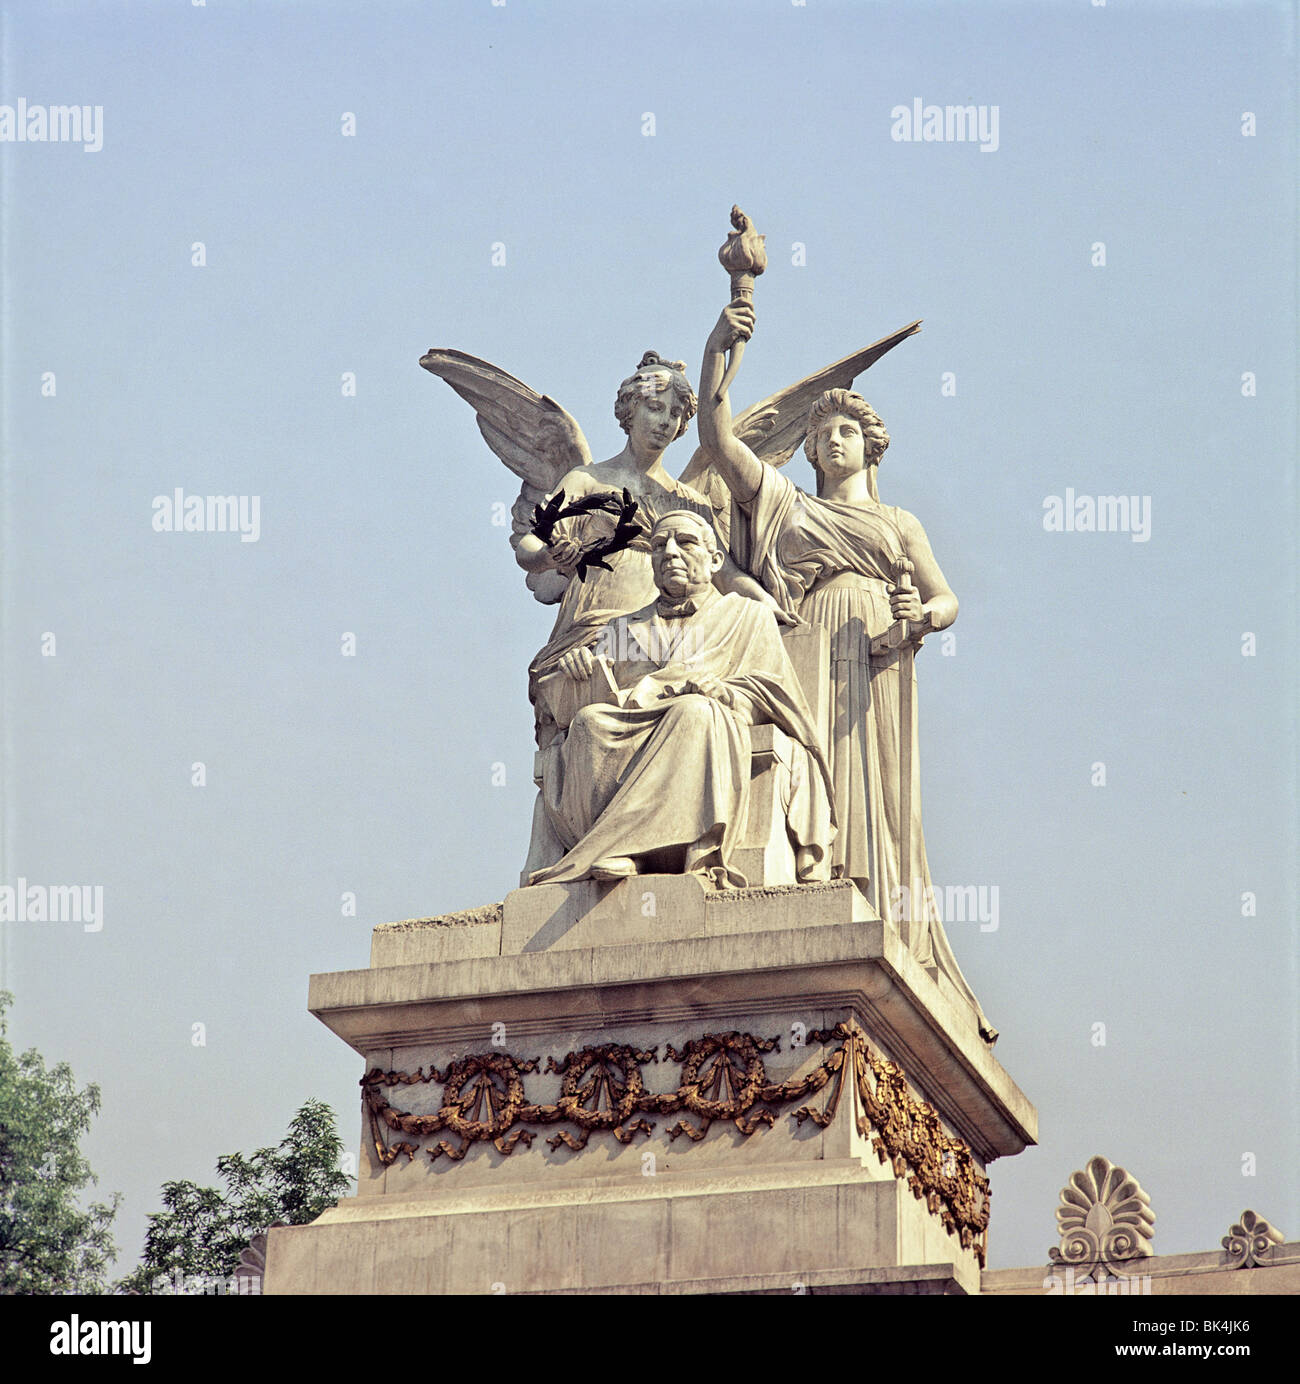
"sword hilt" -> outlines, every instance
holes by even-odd
[[[884,633],[875,637],[871,643],[871,654],[876,657],[886,656],[896,650],[901,652],[904,647],[914,643],[918,645],[926,634],[933,632],[931,617],[924,613],[919,620],[898,620]],[[915,569],[911,561],[905,557],[901,557],[893,563],[895,589],[903,592],[916,590],[910,578]]]

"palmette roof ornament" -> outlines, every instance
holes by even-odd
[[[1266,1220],[1247,1208],[1241,1215],[1239,1222],[1233,1225],[1221,1242],[1231,1262],[1229,1268],[1253,1268],[1271,1261],[1273,1245],[1284,1243],[1284,1235]]]
[[[1102,1156],[1092,1158],[1084,1169],[1075,1172],[1060,1193],[1061,1204],[1056,1211],[1061,1244],[1051,1248],[1048,1255],[1054,1264],[1068,1265],[1083,1273],[1091,1273],[1100,1268],[1114,1272],[1152,1254],[1151,1243],[1155,1218],[1147,1195],[1134,1178]]]

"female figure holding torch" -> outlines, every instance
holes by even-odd
[[[817,476],[816,496],[800,491],[776,468],[763,463],[733,432],[723,353],[751,337],[755,319],[751,303],[738,297],[724,310],[706,345],[700,381],[699,432],[714,468],[725,481],[745,522],[732,528],[732,554],[787,610],[830,631],[832,704],[829,746],[838,829],[834,858],[843,876],[854,881],[883,917],[897,921],[917,961],[942,971],[972,1006],[986,1042],[996,1037],[958,966],[936,912],[921,826],[914,687],[909,651],[872,659],[871,644],[900,620],[938,631],[954,623],[959,606],[914,515],[880,503],[875,474],[889,438],[880,419],[862,397],[843,389],[826,390],[809,414],[805,450]],[[900,792],[902,774],[911,782]]]

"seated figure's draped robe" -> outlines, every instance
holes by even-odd
[[[779,471],[767,465],[757,495],[738,510],[731,527],[733,556],[788,610],[829,630],[832,700],[828,750],[838,828],[833,859],[843,876],[855,880],[883,918],[910,917],[910,949],[924,966],[941,969],[975,1009],[982,1026],[988,1023],[958,964],[935,909],[922,826],[915,694],[911,724],[902,730],[912,741],[910,860],[901,879],[899,837],[900,726],[899,665],[897,656],[872,661],[869,644],[893,624],[889,593],[898,559],[909,556],[897,507],[825,500],[801,491]]]
[[[631,545],[605,558],[608,568],[591,567],[584,579],[572,578],[560,603],[551,636],[529,667],[529,696],[536,710],[535,730],[538,747],[535,776],[540,791],[535,806],[528,854],[523,873],[524,883],[536,871],[554,864],[566,849],[552,829],[545,803],[547,781],[557,771],[559,730],[536,693],[537,678],[555,671],[562,656],[576,647],[593,645],[608,622],[649,605],[659,595],[652,574],[648,534],[660,517],[675,510],[687,510],[715,523],[716,515],[705,497],[690,487],[670,478],[667,487],[659,486],[654,499],[639,499],[637,519],[645,531]],[[608,537],[617,522],[613,516],[600,511],[559,521],[555,536],[571,538],[583,545]],[[618,498],[622,491],[610,486],[598,486],[594,489]]]
[[[541,789],[547,818],[565,853],[556,865],[532,873],[532,884],[583,879],[595,862],[608,857],[649,857],[648,865],[704,873],[719,887],[744,887],[747,882],[731,861],[747,813],[750,784],[750,724],[772,723],[791,737],[793,756],[785,815],[804,878],[828,878],[834,828],[829,779],[812,720],[770,609],[737,594],[719,595],[711,586],[699,599],[695,613],[664,617],[660,602],[609,623],[594,650],[608,657],[621,704],[586,705],[573,719]],[[688,678],[708,675],[721,680],[736,698],[734,708],[699,693],[676,694]]]

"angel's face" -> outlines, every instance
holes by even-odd
[[[853,417],[843,414],[832,414],[823,421],[816,434],[817,468],[825,480],[834,482],[863,470],[865,455],[865,443],[860,422]]]
[[[683,405],[672,388],[666,388],[659,392],[646,392],[637,402],[631,419],[630,438],[634,448],[643,452],[649,451],[662,452],[677,436],[682,426],[684,415]]]

